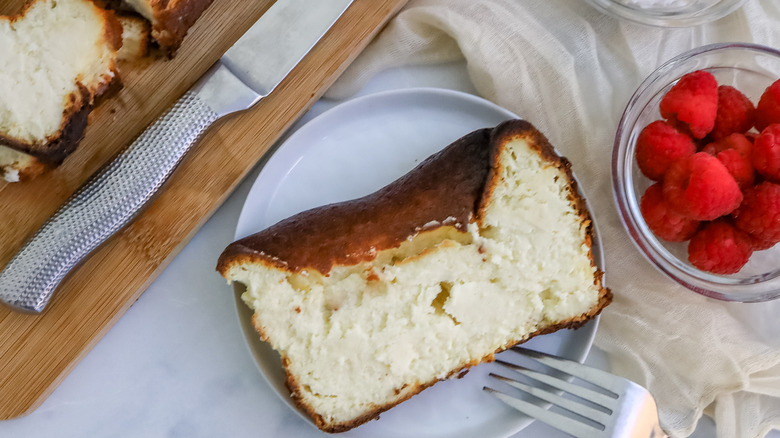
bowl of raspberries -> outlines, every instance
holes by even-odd
[[[618,127],[613,153],[613,188],[619,214],[629,234],[640,251],[651,263],[674,280],[694,291],[716,299],[745,302],[765,301],[780,297],[780,137],[780,51],[767,47],[744,43],[726,43],[704,46],[682,54],[661,66],[644,81],[629,101]]]

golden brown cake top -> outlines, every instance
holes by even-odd
[[[471,219],[479,216],[482,198],[489,195],[495,183],[490,176],[494,167],[503,142],[514,137],[525,137],[543,158],[564,172],[572,188],[572,204],[585,221],[591,222],[584,201],[577,193],[576,182],[572,176],[569,161],[557,154],[544,136],[529,123],[523,120],[509,120],[492,129],[481,129],[464,136],[424,161],[414,169],[394,182],[374,193],[358,199],[328,205],[305,211],[282,221],[260,232],[229,244],[220,257],[217,269],[224,274],[229,264],[243,258],[269,263],[295,272],[312,268],[326,275],[334,265],[353,265],[374,259],[377,252],[396,247],[427,225],[432,228],[441,224],[452,225],[463,232]]]
[[[452,225],[464,232],[471,218],[478,218],[482,197],[492,192],[491,168],[497,166],[496,159],[503,141],[513,137],[527,137],[532,145],[543,158],[566,173],[575,197],[570,200],[585,221],[590,219],[583,200],[576,194],[576,183],[572,176],[568,160],[557,155],[545,137],[528,122],[521,120],[511,120],[491,129],[481,129],[466,135],[430,157],[404,176],[376,192],[361,198],[311,209],[284,220],[258,233],[235,242],[228,246],[220,257],[217,270],[224,273],[231,262],[247,257],[256,261],[270,263],[294,272],[306,269],[314,269],[326,275],[334,265],[352,265],[372,260],[379,251],[396,247],[428,225],[434,227],[440,224]]]
[[[413,170],[394,182],[374,193],[359,199],[324,206],[309,210],[282,221],[260,232],[229,245],[220,257],[218,269],[222,272],[234,258],[248,257],[272,262],[289,270],[315,269],[327,274],[333,265],[352,265],[373,259],[378,251],[397,247],[408,238],[416,234],[427,224],[437,222],[450,224],[463,231],[478,207],[490,166],[490,129],[482,129],[469,134],[424,161]]]

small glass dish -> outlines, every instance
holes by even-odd
[[[764,46],[742,43],[726,43],[704,46],[682,54],[665,63],[645,79],[631,98],[618,125],[613,151],[612,162],[613,189],[618,212],[625,227],[638,249],[654,266],[677,282],[698,293],[720,300],[744,302],[755,302],[771,300],[780,297],[780,244],[768,250],[754,252],[748,263],[735,275],[719,275],[699,270],[687,261],[687,242],[673,243],[660,240],[651,232],[640,213],[639,202],[644,191],[654,182],[642,175],[635,160],[636,140],[641,130],[651,122],[662,119],[658,108],[661,98],[684,74],[699,70],[706,70],[713,74],[721,85],[731,85],[743,92],[755,105],[765,89],[780,77],[780,51]]]
[[[685,27],[694,26],[710,22],[726,16],[740,7],[746,0],[587,0],[591,5],[602,12],[638,23],[662,27]]]

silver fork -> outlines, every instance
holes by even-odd
[[[554,369],[570,375],[601,389],[591,389],[548,374],[500,360],[496,362],[514,371],[552,388],[549,389],[534,386],[490,372],[491,376],[537,398],[553,404],[575,415],[554,412],[506,393],[511,391],[501,391],[488,387],[482,388],[510,406],[525,414],[559,430],[579,438],[596,438],[615,437],[658,438],[667,436],[659,425],[657,406],[654,399],[646,389],[631,381],[579,363],[519,347],[513,347],[512,350]],[[561,390],[577,397],[567,397],[559,395]]]

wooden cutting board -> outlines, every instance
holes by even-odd
[[[109,241],[64,280],[43,315],[20,314],[0,305],[0,420],[28,414],[40,404],[134,302],[288,127],[301,116],[321,95],[406,0],[356,0],[337,23],[273,94],[249,111],[219,121],[188,156],[156,200],[133,223]],[[123,90],[100,104],[92,114],[84,141],[61,167],[30,182],[12,184],[0,183],[0,267],[5,265],[31,234],[91,175],[127,144],[181,95],[185,92],[254,21],[272,4],[272,0],[215,0],[191,31],[174,60],[150,60],[122,68]],[[0,14],[13,14],[20,10],[24,0],[0,0]]]

